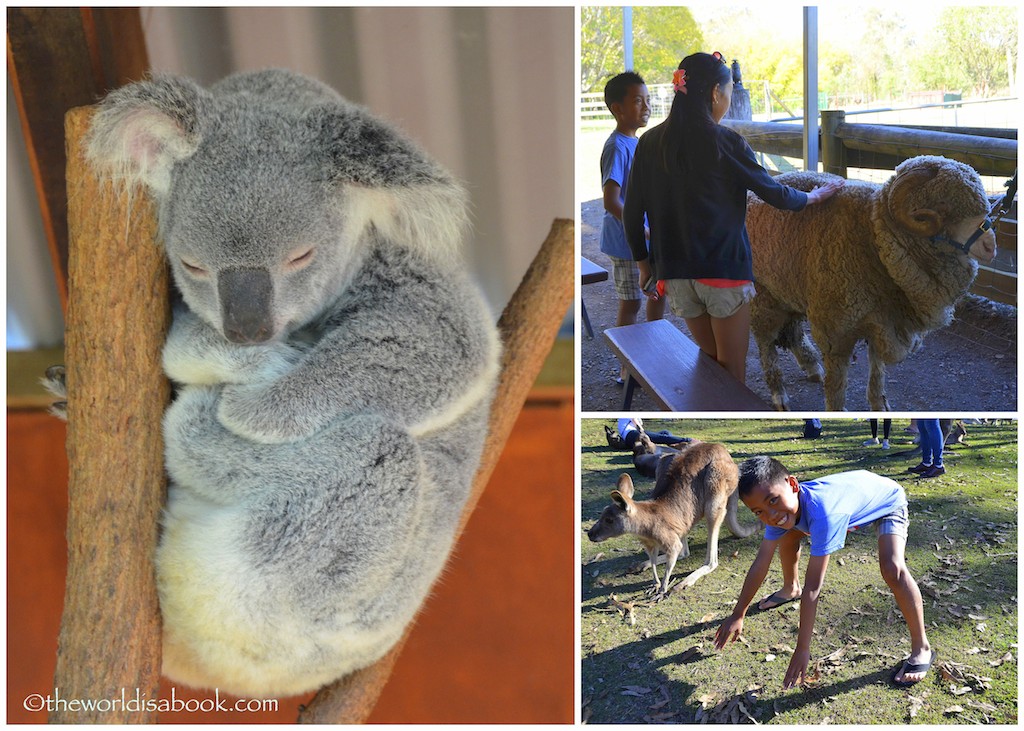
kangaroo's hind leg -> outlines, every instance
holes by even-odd
[[[726,517],[727,503],[727,496],[716,496],[710,499],[705,512],[708,531],[707,551],[705,564],[690,573],[680,584],[676,589],[683,589],[691,587],[702,577],[712,572],[718,566],[718,541],[720,529]]]

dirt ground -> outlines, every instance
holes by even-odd
[[[953,324],[926,336],[923,347],[900,364],[887,368],[887,390],[890,406],[894,411],[940,411],[959,415],[986,412],[1015,412],[1017,408],[1017,354],[1016,309],[971,296],[958,307]],[[621,411],[623,388],[614,381],[620,367],[601,332],[615,323],[617,304],[612,278],[582,287],[582,298],[595,334],[590,340],[583,331],[581,351],[581,405],[584,412]],[[780,356],[792,411],[814,412],[824,410],[823,385],[808,381],[790,354]],[[600,199],[582,203],[582,256],[611,271],[611,262],[598,248],[602,211]],[[850,411],[868,411],[866,392],[868,369],[866,345],[859,345],[849,372],[846,407]],[[751,337],[747,361],[747,386],[768,403],[771,397],[762,377],[756,345]],[[658,409],[649,396],[637,388],[633,398],[631,411],[653,411]],[[684,320],[668,314],[667,318],[688,335]]]

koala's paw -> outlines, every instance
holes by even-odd
[[[45,374],[40,380],[45,389],[59,400],[50,405],[48,412],[63,420],[67,421],[67,404],[66,373],[64,365],[54,365],[46,369]]]
[[[292,408],[289,404],[282,403],[267,389],[260,385],[232,385],[224,388],[219,404],[217,416],[221,424],[236,435],[258,443],[277,444],[299,441],[310,436],[317,431],[317,425],[313,423],[313,410]]]
[[[179,383],[191,385],[242,384],[265,382],[279,377],[287,373],[301,357],[303,351],[280,342],[260,345],[239,346],[216,337],[188,338],[173,330],[162,353],[164,370],[171,379]]]

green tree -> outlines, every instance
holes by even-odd
[[[980,96],[990,96],[1007,90],[1014,85],[1013,73],[1018,59],[1018,28],[1016,12],[1012,7],[959,6],[943,8],[936,25],[934,35],[926,51],[914,65],[917,79],[925,86],[938,89],[961,90]]]
[[[905,91],[909,72],[909,58],[914,54],[907,46],[907,31],[906,22],[898,10],[874,7],[864,9],[864,29],[851,79],[855,88],[866,93],[868,100],[886,99],[901,95]]]
[[[671,83],[673,73],[682,58],[697,51],[705,51],[703,33],[687,7],[637,7],[634,11],[634,69],[651,84]]]
[[[623,70],[622,15],[622,9],[617,7],[603,7],[583,6],[581,10],[581,87],[584,92],[602,92],[604,84],[609,77]]]
[[[669,82],[673,71],[683,57],[703,48],[703,37],[699,27],[686,7],[636,7],[633,13],[634,70],[652,84]],[[581,87],[584,92],[601,92],[607,79],[624,70],[623,29],[623,12],[621,7],[585,7],[581,7]]]

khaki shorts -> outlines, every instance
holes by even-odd
[[[684,318],[695,318],[707,314],[714,318],[726,318],[736,313],[743,305],[748,303],[754,298],[756,291],[752,283],[731,287],[713,287],[692,279],[674,279],[666,281],[666,292],[672,312],[677,316]]]

